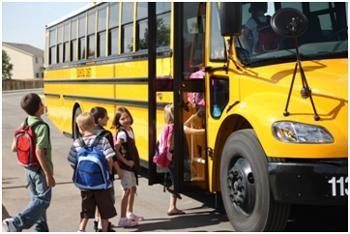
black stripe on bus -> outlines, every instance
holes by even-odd
[[[80,79],[62,79],[48,80],[44,80],[44,83],[51,84],[70,83],[85,83],[104,84],[146,84],[148,83],[148,79],[146,78],[104,78],[100,79],[92,78],[86,78],[82,79],[78,78]]]
[[[60,95],[59,94],[45,93],[44,92],[44,96],[55,98],[60,98]]]
[[[102,65],[120,63],[131,62],[136,61],[147,60],[148,58],[148,50],[140,50],[142,51],[133,52],[125,54],[118,55],[114,55],[106,57],[87,59],[58,64],[52,64],[47,67],[46,70],[65,69],[76,67],[92,66],[97,65]],[[172,49],[167,47],[162,47],[164,48],[158,48],[157,51],[157,58],[164,58],[171,57],[172,55]]]
[[[84,100],[93,102],[97,102],[110,104],[123,105],[132,106],[137,107],[148,108],[148,102],[146,101],[129,100],[123,99],[117,99],[103,98],[91,97],[83,96],[67,95],[63,95],[63,98],[72,99]],[[157,109],[164,109],[165,105],[169,104],[167,103],[157,103]]]

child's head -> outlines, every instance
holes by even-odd
[[[123,107],[119,107],[115,115],[112,125],[114,128],[119,129],[121,126],[126,127],[130,127],[133,123],[133,119],[130,113],[127,108]]]
[[[23,97],[22,98],[20,103],[21,107],[28,115],[35,116],[40,116],[44,114],[45,107],[44,106],[40,98],[37,94],[33,93],[28,93],[30,94],[27,94]]]
[[[94,118],[95,124],[102,126],[106,126],[109,118],[108,117],[107,110],[105,108],[98,106],[91,108],[90,112]]]
[[[86,132],[92,132],[95,130],[96,126],[94,119],[94,118],[91,113],[87,112],[85,112],[80,114],[79,114],[76,119],[76,122],[78,126],[80,133],[83,134]]]
[[[164,119],[165,123],[169,124],[170,123],[174,123],[174,114],[173,105],[171,104],[167,104],[164,108]]]

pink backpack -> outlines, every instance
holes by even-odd
[[[168,168],[171,162],[172,158],[172,154],[170,151],[170,143],[173,132],[173,124],[167,124],[162,130],[159,142],[156,148],[156,152],[153,158],[153,162],[157,164],[159,167],[164,168]]]

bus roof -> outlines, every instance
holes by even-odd
[[[102,3],[104,2],[91,2],[93,3],[89,3],[85,6],[81,7],[81,8],[66,15],[46,25],[46,28],[49,28],[62,22],[79,14],[83,12],[88,10],[89,9]]]

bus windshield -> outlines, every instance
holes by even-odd
[[[244,3],[242,7],[242,33],[236,40],[236,45],[237,57],[244,65],[251,66],[258,66],[291,61],[295,60],[295,38],[284,38],[276,34],[272,29],[270,23],[271,18],[278,9],[285,8],[292,8],[300,10],[305,14],[309,21],[308,29],[298,40],[299,49],[302,60],[307,60],[327,58],[334,58],[347,57],[348,44],[347,25],[347,3],[341,2],[311,2],[307,3],[303,2],[284,2],[276,3],[270,2],[266,3],[262,2],[256,2],[252,3]]]

